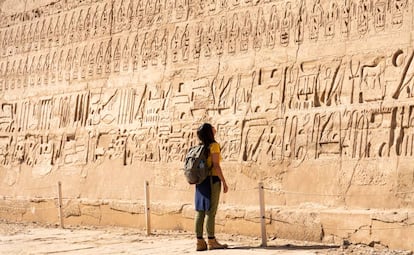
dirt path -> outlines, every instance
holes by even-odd
[[[192,234],[187,232],[158,231],[147,237],[144,232],[136,229],[114,227],[96,228],[72,228],[64,229],[28,224],[20,224],[0,222],[0,254],[4,255],[13,254],[43,254],[96,255],[109,254],[170,255],[192,254],[247,255],[278,254],[282,255],[333,254],[368,254],[413,255],[413,252],[388,250],[383,247],[351,246],[347,247],[331,245],[283,240],[277,239],[268,241],[268,248],[260,248],[260,239],[252,237],[224,235],[219,235],[221,241],[229,244],[230,249],[201,252],[194,252],[195,244]]]

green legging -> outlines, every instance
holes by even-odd
[[[203,236],[203,232],[204,220],[206,217],[206,229],[208,237],[212,238],[215,237],[215,218],[218,206],[221,189],[221,182],[219,181],[217,182],[212,184],[210,204],[210,210],[206,211],[196,211],[195,222],[195,230],[197,238],[202,238]]]

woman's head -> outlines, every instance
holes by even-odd
[[[216,141],[214,137],[216,132],[216,130],[212,125],[208,123],[204,123],[198,128],[197,133],[198,138],[200,139],[203,144],[208,145]]]

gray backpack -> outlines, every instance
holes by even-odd
[[[207,160],[209,153],[209,146],[202,145],[198,145],[190,148],[185,158],[184,167],[184,174],[189,184],[199,184],[203,182],[211,173],[211,167],[207,167]]]

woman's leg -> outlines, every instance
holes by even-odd
[[[221,190],[221,182],[219,181],[212,184],[210,204],[210,210],[206,212],[206,229],[208,236],[208,238],[215,238],[215,218],[218,207],[220,194]]]
[[[204,211],[196,211],[195,220],[195,230],[196,236],[198,239],[203,238],[203,232],[204,220],[206,212]]]

